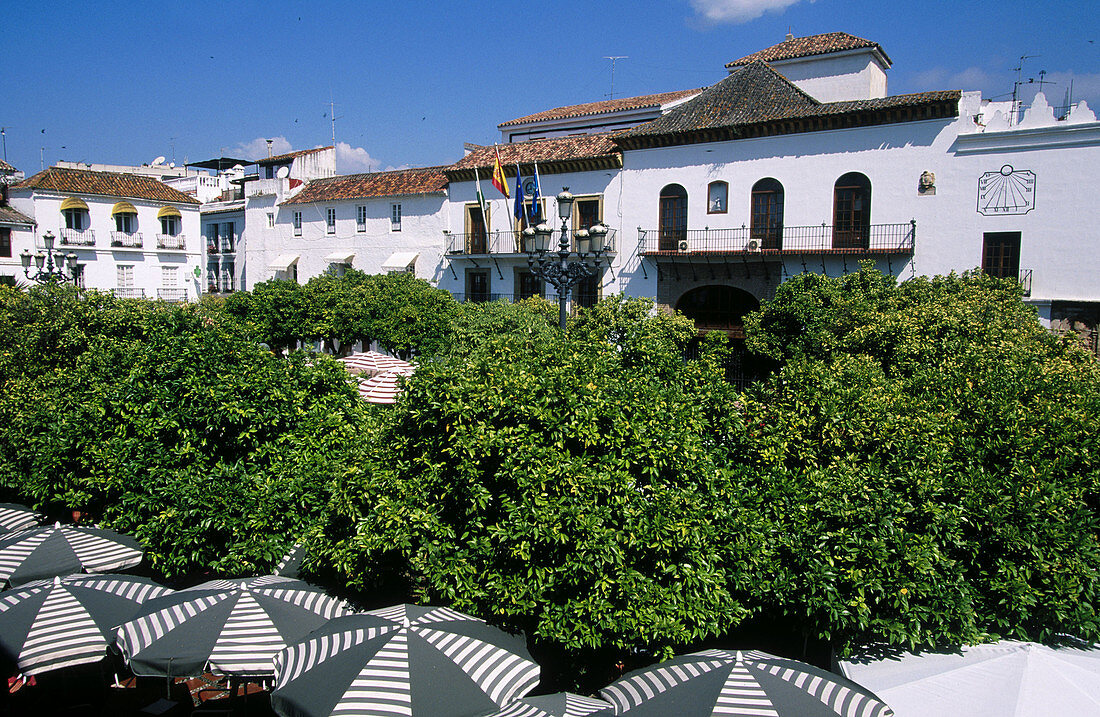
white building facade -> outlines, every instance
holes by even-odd
[[[34,252],[44,250],[43,236],[49,233],[56,239],[55,252],[74,253],[81,268],[81,285],[126,297],[159,298],[172,301],[194,300],[200,293],[201,259],[198,200],[146,175],[51,167],[9,188],[11,206],[35,221]]]

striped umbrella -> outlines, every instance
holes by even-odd
[[[563,692],[549,695],[527,697],[516,700],[500,711],[492,713],[486,717],[605,717],[615,714],[613,705],[603,700]]]
[[[9,503],[0,503],[0,532],[10,532],[23,530],[37,526],[41,523],[45,516],[22,505]]]
[[[70,575],[31,583],[0,593],[0,654],[23,675],[34,675],[69,666],[98,662],[106,656],[108,647],[114,640],[114,627],[133,616],[144,601],[173,592],[145,578],[125,575]]]
[[[655,717],[675,714],[681,717],[753,715],[759,717],[886,717],[894,714],[891,709],[869,691],[844,678],[801,662],[754,651],[736,653],[722,650],[709,650],[674,658],[655,666],[631,673],[602,690],[600,695],[615,706],[616,714],[628,714],[634,717]]]
[[[14,586],[41,579],[81,572],[103,572],[121,570],[135,566],[141,562],[143,550],[139,543],[132,538],[107,529],[73,526],[63,526],[58,523],[53,526],[33,528],[0,536],[0,580]]]
[[[498,710],[537,686],[540,668],[531,659],[522,636],[511,635],[470,616],[445,608],[400,605],[336,619],[276,656],[276,686],[271,698],[272,708],[283,717],[313,717],[369,715],[404,715],[408,717],[471,717]]]
[[[338,359],[349,373],[360,375],[373,376],[390,371],[399,370],[411,370],[415,367],[411,363],[373,351],[367,351],[352,354]]]
[[[399,382],[401,378],[411,376],[414,370],[394,370],[379,374],[369,379],[359,379],[358,389],[360,397],[368,402],[378,404],[394,404],[400,391]]]
[[[273,672],[272,656],[289,644],[299,640],[331,619],[352,612],[343,602],[300,580],[273,575],[246,579],[211,581],[149,602],[130,620],[117,629],[117,645],[136,676],[192,677],[207,671],[226,675],[265,676]]]

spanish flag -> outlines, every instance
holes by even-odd
[[[499,150],[497,150],[491,181],[494,187],[498,189],[505,197],[510,197],[510,195],[505,174],[501,165],[499,155]]]

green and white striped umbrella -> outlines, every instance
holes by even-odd
[[[353,612],[345,603],[302,581],[286,577],[270,575],[256,578],[212,581],[149,602],[130,620],[117,629],[117,645],[135,675],[150,676],[192,677],[210,671],[219,674],[257,676],[272,675],[273,669],[272,656],[289,644],[298,641],[333,618]]]
[[[173,592],[145,578],[123,575],[71,575],[31,583],[0,593],[0,650],[5,660],[26,675],[34,675],[69,666],[98,662],[106,656],[108,646],[113,643],[116,626],[132,617],[146,600]]]
[[[615,714],[613,705],[606,701],[564,692],[549,695],[533,696],[518,699],[503,709],[485,717],[608,717]]]
[[[869,691],[842,677],[801,662],[754,651],[736,652],[709,650],[677,657],[649,668],[630,673],[601,691],[600,695],[615,706],[616,714],[634,717],[664,717],[671,714],[680,717],[889,717],[893,711]]]
[[[400,605],[336,619],[276,655],[276,685],[271,698],[272,709],[284,717],[372,716],[441,717],[473,717],[500,710],[538,685],[540,669],[531,659],[522,636],[511,635],[470,616],[445,608]]]
[[[91,527],[65,526],[57,523],[53,526],[32,528],[0,536],[0,581],[14,587],[31,581],[82,572],[97,573],[122,570],[138,565],[141,561],[143,553],[141,545],[131,537],[105,529]]]
[[[0,532],[11,532],[23,530],[37,526],[41,523],[45,516],[23,505],[8,503],[0,503]]]

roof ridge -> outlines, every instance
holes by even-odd
[[[668,97],[670,101],[691,95],[693,93],[697,94],[707,87],[690,89],[674,90],[622,98],[616,98],[578,103],[556,107],[530,114],[498,124],[499,128],[530,122],[542,121],[552,119],[565,119],[592,114],[606,114],[621,109],[637,109],[662,103],[654,98],[663,98]],[[579,108],[597,108],[604,105],[607,109],[596,109],[589,111],[565,112]],[[630,105],[643,100],[652,100],[652,102]]]

